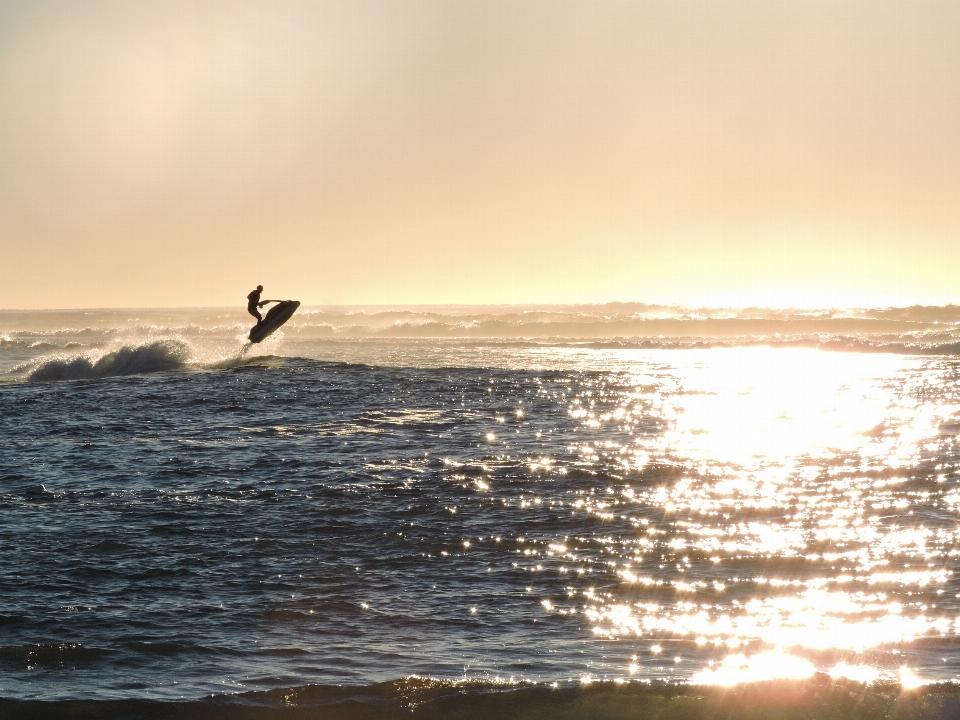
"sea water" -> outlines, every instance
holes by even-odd
[[[410,676],[490,684],[576,685],[596,680],[730,684],[745,680],[808,677],[817,671],[868,682],[887,679],[909,685],[960,679],[960,578],[956,575],[960,513],[960,308],[796,312],[618,306],[537,308],[303,308],[283,330],[257,347],[244,342],[249,320],[241,310],[0,312],[0,696],[10,698],[183,698],[314,685],[362,687]]]

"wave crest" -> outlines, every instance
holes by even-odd
[[[97,379],[115,376],[122,376],[179,369],[186,365],[190,356],[190,349],[185,343],[175,340],[162,340],[139,346],[124,346],[94,359],[88,356],[72,357],[59,357],[43,360],[29,373],[28,380],[32,382],[45,382],[69,380]]]

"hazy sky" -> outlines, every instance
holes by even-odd
[[[0,308],[235,305],[259,282],[268,297],[295,297],[309,304],[665,301],[695,304],[898,304],[916,301],[960,301],[960,2],[787,2],[405,1],[229,2],[0,0]]]

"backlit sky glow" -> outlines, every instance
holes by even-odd
[[[327,2],[63,2],[0,0],[0,308],[238,305],[258,281],[270,296],[296,297],[308,304],[598,302],[617,300],[724,305],[877,305],[960,301],[960,2],[589,2],[340,0]]]

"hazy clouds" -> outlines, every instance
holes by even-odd
[[[311,303],[663,300],[803,302],[804,297],[858,301],[956,297],[960,249],[960,4],[915,2],[235,2],[0,2],[0,307],[237,304],[255,283]]]

